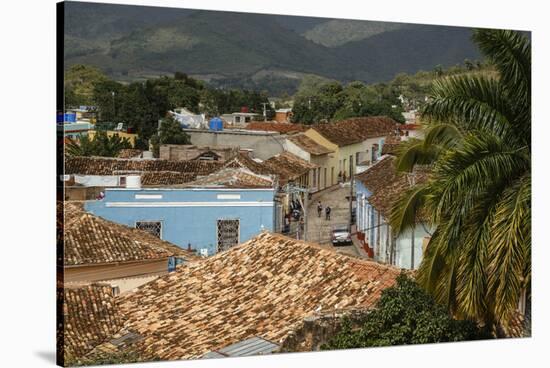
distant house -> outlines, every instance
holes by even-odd
[[[321,169],[322,173],[323,188],[336,184],[341,180],[347,180],[356,172],[357,164],[369,165],[375,162],[381,155],[381,151],[386,137],[395,132],[397,123],[393,119],[386,117],[363,117],[359,118],[353,118],[341,121],[315,125],[304,133],[308,137],[320,145],[325,147],[334,152],[334,154],[330,154]]]
[[[277,109],[275,112],[275,120],[279,123],[289,123],[292,117],[292,109],[290,108],[280,108],[282,109]]]
[[[109,130],[104,130],[108,137],[112,137],[116,135],[120,137],[122,139],[127,139],[133,148],[135,145],[137,138],[137,134],[132,132],[131,130],[122,128],[122,122],[119,129],[118,125],[115,129]],[[88,134],[91,140],[92,139],[94,138],[98,131],[99,130],[89,130]]]
[[[198,161],[178,161],[143,159],[124,159],[114,158],[66,156],[65,161],[65,200],[80,200],[93,199],[106,188],[126,187],[130,184],[128,178],[140,177],[140,185],[146,186],[159,185],[182,184],[192,181],[199,176],[207,175],[222,168],[222,164],[217,162]]]
[[[360,174],[355,176],[355,180],[357,208],[356,218],[358,238],[363,242],[365,248],[371,257],[380,262],[391,264],[402,268],[417,269],[422,259],[424,245],[430,235],[426,226],[419,222],[415,228],[399,236],[394,233],[388,222],[391,212],[392,206],[402,193],[414,183],[419,183],[427,180],[428,175],[427,171],[419,171],[408,175],[404,173],[397,172],[395,166],[395,157],[388,155],[383,157],[376,163]]]
[[[158,186],[153,188],[140,187],[132,188],[109,188],[105,190],[105,197],[101,200],[86,202],[86,210],[96,215],[129,227],[144,229],[159,238],[168,241],[185,249],[193,249],[207,256],[223,251],[258,234],[262,230],[273,230],[275,226],[275,212],[274,199],[276,190],[271,177],[259,175],[245,169],[234,169],[228,168],[204,177],[197,177],[194,181],[179,185]]]
[[[399,129],[401,136],[403,140],[406,140],[410,138],[423,138],[424,136],[424,132],[421,125],[420,124],[412,123],[408,123],[410,124],[405,124],[399,125]]]
[[[211,146],[182,145],[164,144],[160,146],[160,153],[159,158],[165,160],[179,160],[183,161],[188,160],[200,160],[224,162],[235,156],[239,152],[239,148],[236,146]]]
[[[255,113],[241,112],[234,112],[236,113],[226,114],[222,115],[221,118],[225,121],[231,126],[244,126],[248,123],[254,120],[254,118],[259,115]]]
[[[185,133],[189,135],[192,143],[198,146],[207,146],[212,148],[217,147],[224,147],[233,146],[238,147],[242,150],[247,150],[251,151],[254,157],[264,160],[284,151],[284,142],[287,136],[277,131],[265,130],[249,130],[244,127],[237,129],[225,129],[220,131],[212,130],[184,129]],[[284,125],[282,124],[273,124],[276,125]]]
[[[145,360],[157,359],[170,360],[267,354],[278,351],[290,339],[294,339],[296,329],[306,319],[319,312],[339,312],[353,308],[367,311],[375,305],[383,290],[393,285],[400,269],[339,254],[316,245],[265,232],[215,257],[195,263],[193,268],[183,268],[168,276],[158,279],[119,299],[115,310],[123,322],[122,331],[131,331],[131,334],[118,331],[116,339],[101,335],[105,342],[98,345],[89,353],[133,351]],[[105,321],[111,327],[107,332],[117,330],[121,325]],[[119,344],[124,337],[129,335],[128,344]]]
[[[118,288],[119,292],[124,292],[135,288],[157,277],[175,269],[175,265],[198,259],[192,252],[183,250],[175,245],[165,242],[145,231],[120,225],[85,212],[80,204],[69,202],[65,202],[63,206],[64,213],[63,234],[64,238],[63,249],[63,271],[65,284],[97,282],[106,282]]]
[[[411,111],[406,111],[402,113],[402,117],[403,116],[405,120],[405,124],[416,124],[417,122],[417,118],[418,112],[415,110],[409,110]]]
[[[264,165],[270,169],[272,173],[278,176],[279,180],[279,185],[283,185],[291,182],[303,188],[312,189],[313,178],[315,177],[315,173],[318,168],[318,166],[299,157],[290,152],[284,152],[274,156],[264,162]]]
[[[57,129],[58,133],[63,133],[64,137],[71,138],[77,140],[82,136],[86,136],[90,135],[93,136],[94,132],[94,125],[87,121],[77,121],[75,122],[65,122],[62,124],[57,125]]]
[[[317,142],[304,134],[296,134],[288,137],[285,143],[285,147],[287,151],[295,155],[312,164],[317,166],[313,171],[310,183],[311,192],[315,192],[326,188],[330,185],[327,179],[327,171],[331,160],[334,156],[335,150],[329,148]]]

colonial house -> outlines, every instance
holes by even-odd
[[[416,269],[421,261],[425,245],[430,235],[429,230],[425,224],[419,222],[414,228],[400,235],[395,234],[388,222],[393,205],[400,195],[414,183],[419,183],[427,180],[429,174],[425,171],[416,171],[412,174],[398,173],[395,167],[395,157],[386,155],[365,171],[355,176],[357,211],[356,219],[357,223],[357,235],[368,254],[378,262],[387,263],[401,268]]]
[[[386,117],[362,117],[360,118],[353,118],[341,121],[316,125],[306,131],[305,135],[321,145],[331,150],[335,153],[327,157],[326,166],[321,167],[323,179],[326,175],[325,187],[336,184],[340,181],[347,181],[356,171],[357,164],[369,165],[375,162],[381,154],[382,147],[386,136],[395,133],[397,123],[393,119]]]
[[[175,272],[151,282],[132,293],[121,296],[114,301],[115,305],[104,303],[99,306],[112,318],[100,320],[106,325],[93,340],[94,334],[87,336],[80,351],[90,358],[115,352],[122,353],[130,351],[144,360],[170,360],[267,354],[280,351],[282,346],[293,346],[287,342],[296,338],[296,328],[319,312],[337,312],[352,309],[367,311],[375,305],[383,290],[393,285],[400,272],[397,268],[336,253],[318,246],[279,235],[264,232],[247,241],[215,256],[196,263],[192,267],[182,267]],[[68,307],[67,320],[76,319],[71,314],[81,311],[82,304],[75,308]],[[84,290],[80,295],[86,300],[88,291]],[[94,303],[102,295],[93,293]],[[74,298],[66,298],[68,304],[75,302]]]
[[[117,223],[147,231],[156,237],[170,242],[183,248],[195,250],[205,256],[210,256],[251,238],[263,230],[273,230],[275,226],[275,210],[274,199],[276,190],[273,179],[268,176],[258,175],[246,169],[235,169],[227,168],[185,184],[150,187],[107,188],[103,200],[89,201],[85,205],[86,210],[96,215]]]
[[[263,163],[273,174],[278,176],[279,184],[282,186],[290,182],[296,185],[309,190],[312,191],[313,186],[312,186],[314,174],[318,168],[318,166],[303,159],[289,152],[283,152],[283,153],[276,155],[265,161]]]
[[[63,234],[63,267],[64,281],[66,285],[101,281],[109,284],[122,293],[135,288],[175,269],[176,265],[199,259],[196,255],[151,235],[147,232],[108,221],[84,211],[81,203],[65,202],[63,206],[64,213]]]
[[[181,184],[192,181],[199,176],[207,175],[222,168],[222,163],[197,160],[193,161],[177,161],[142,159],[128,159],[97,157],[89,157],[67,156],[65,160],[65,174],[63,178],[65,185],[65,200],[86,200],[96,198],[99,193],[107,188],[124,187],[136,185],[128,179],[140,178],[140,185],[146,186],[159,185]]]
[[[318,167],[313,169],[313,174],[311,180],[311,191],[315,192],[326,188],[330,185],[327,180],[328,174],[327,172],[330,161],[334,156],[335,151],[327,147],[322,145],[309,137],[305,134],[297,134],[287,137],[285,144],[285,150]]]

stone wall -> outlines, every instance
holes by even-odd
[[[279,352],[295,352],[316,351],[320,350],[321,345],[325,343],[334,336],[341,330],[343,318],[348,316],[353,328],[359,328],[361,323],[369,312],[369,309],[350,309],[348,310],[339,310],[328,312],[315,314],[307,317],[300,323],[295,326],[282,340]]]

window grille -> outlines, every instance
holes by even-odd
[[[159,238],[161,238],[161,234],[162,226],[161,222],[149,221],[139,221],[137,222],[136,223],[136,228],[142,230],[143,230]]]
[[[218,252],[224,251],[238,244],[239,242],[239,219],[234,219],[232,220],[217,220],[217,244]]]

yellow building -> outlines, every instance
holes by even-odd
[[[134,146],[135,148],[135,143],[137,138],[137,134],[133,133],[129,133],[122,131],[108,130],[104,132],[106,132],[108,137],[112,136],[117,135],[121,138],[127,138],[130,142],[133,148]],[[88,132],[89,139],[93,139],[97,131],[93,130],[92,130]]]
[[[377,160],[381,153],[385,138],[393,134],[398,123],[387,117],[360,117],[331,123],[315,125],[304,133],[309,138],[333,152],[326,155],[322,162],[314,162],[320,166],[319,178],[320,188],[325,188],[337,184],[339,180],[346,181],[355,174],[357,165],[368,165]]]

